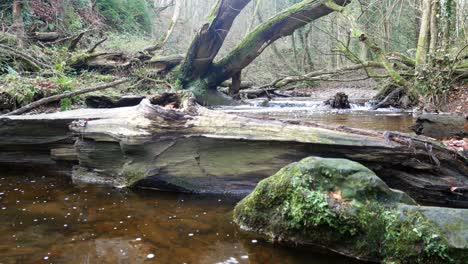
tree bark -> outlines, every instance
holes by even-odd
[[[440,9],[440,4],[439,0],[433,0],[432,4],[431,5],[431,11],[430,32],[430,36],[429,53],[432,54],[435,52],[438,44],[438,37],[439,32],[438,28],[439,20],[438,16]]]
[[[230,30],[235,19],[239,15],[240,11],[252,0],[218,0],[209,16],[208,23],[204,24],[193,40],[185,58],[180,68],[181,75],[180,79],[184,85],[196,79],[205,74],[208,70],[219,51],[227,35]]]
[[[418,41],[416,53],[416,64],[419,65],[424,64],[426,61],[427,54],[428,50],[429,40],[430,29],[431,13],[431,4],[432,0],[423,0],[422,11],[421,26],[420,28]]]
[[[240,92],[241,84],[241,79],[242,77],[241,72],[239,72],[235,74],[232,79],[232,84],[230,87],[229,91],[229,95],[235,99],[240,99],[239,92]]]
[[[213,64],[210,69],[209,74],[205,77],[208,87],[215,87],[220,83],[232,77],[237,72],[241,70],[251,63],[256,58],[272,43],[278,39],[291,34],[297,29],[317,19],[333,12],[334,10],[326,6],[322,1],[312,0],[305,0],[292,6],[260,25],[245,37],[238,46],[225,57],[217,63]],[[338,5],[345,6],[351,2],[348,0],[338,0],[334,2]]]
[[[16,36],[17,44],[19,48],[23,48],[24,46],[25,36],[24,21],[23,23],[22,11],[23,5],[21,1],[22,0],[14,0],[13,3],[12,7],[13,23],[13,28],[15,32]]]

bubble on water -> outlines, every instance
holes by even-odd
[[[49,258],[50,257],[46,256],[42,258],[45,260],[48,260]]]
[[[137,241],[141,241],[143,239],[139,237],[135,239]]]
[[[7,209],[7,207],[3,207],[0,209],[5,210]]]
[[[146,255],[147,259],[151,259],[155,257],[155,255],[151,253],[147,255],[147,257]]]
[[[254,239],[255,240],[251,240],[251,242],[255,244],[256,243],[258,243],[258,241]]]
[[[68,227],[68,224],[65,224],[62,226],[67,227]]]
[[[241,256],[241,259],[248,259],[249,258],[248,255],[245,255]]]
[[[188,235],[189,237],[193,237],[195,235],[193,233],[189,233]]]

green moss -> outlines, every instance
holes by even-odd
[[[254,191],[237,205],[234,211],[234,219],[242,228],[261,233],[274,240],[286,241],[296,244],[308,244],[325,246],[346,254],[369,260],[399,263],[446,263],[452,261],[448,244],[441,230],[422,213],[415,210],[414,201],[403,193],[388,188],[372,171],[357,163],[340,159],[307,158],[301,161],[287,166],[274,175],[260,182]],[[407,210],[402,210],[398,205],[405,204]]]
[[[126,164],[123,169],[121,175],[123,176],[122,185],[125,186],[131,186],[137,182],[147,177],[146,167],[142,166],[140,166],[137,164]]]

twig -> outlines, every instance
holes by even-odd
[[[70,47],[69,45],[68,51],[72,52],[75,51],[76,48],[78,44],[82,38],[84,36],[85,32],[82,32],[80,33],[74,38],[73,39],[71,42]]]
[[[10,47],[6,45],[0,44],[0,48],[2,48],[11,52],[17,55],[25,58],[28,60],[29,60],[35,64],[36,64],[44,68],[51,68],[50,66],[38,60],[27,54]]]
[[[127,82],[131,80],[127,78],[119,80],[113,82],[93,87],[89,88],[82,89],[74,92],[70,92],[62,94],[52,96],[38,100],[9,113],[2,115],[5,116],[19,115],[29,111],[42,105],[58,101],[62,99],[88,93],[106,89],[107,89]]]
[[[96,43],[92,48],[87,51],[87,53],[93,53],[97,47],[106,41],[107,41],[108,38],[106,37]]]

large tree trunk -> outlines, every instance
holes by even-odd
[[[269,176],[285,165],[311,155],[344,158],[360,162],[372,169],[391,186],[405,191],[418,200],[464,207],[468,207],[468,194],[465,190],[468,185],[468,159],[427,138],[396,133],[368,131],[339,127],[328,127],[310,123],[295,123],[283,121],[252,119],[206,109],[193,103],[193,99],[184,102],[185,108],[175,110],[152,104],[144,99],[140,105],[133,107],[110,109],[85,109],[46,115],[7,117],[0,119],[0,165],[21,167],[39,165],[54,167],[65,162],[74,162],[73,179],[80,181],[106,183],[116,186],[143,186],[163,190],[173,190],[198,193],[224,193],[244,195],[250,192],[259,180]],[[166,100],[163,105],[174,105]]]
[[[440,4],[439,0],[434,0],[431,5],[431,11],[430,32],[430,37],[429,52],[430,54],[434,54],[437,48],[438,43],[439,27],[439,23]]]
[[[208,87],[214,87],[216,86],[247,66],[263,52],[265,48],[278,39],[291,34],[297,29],[321,17],[328,15],[334,11],[323,3],[323,1],[310,0],[306,0],[292,6],[275,16],[260,25],[255,29],[232,51],[224,58],[212,66],[209,74],[206,76]],[[351,1],[347,0],[337,0],[335,3],[341,6],[347,5]]]
[[[16,34],[16,36],[17,44],[19,48],[23,48],[24,44],[25,36],[24,21],[23,23],[22,10],[23,5],[21,1],[22,0],[14,0],[13,3],[12,7],[13,23],[13,28]]]
[[[332,8],[328,7],[328,3],[333,1],[305,0],[292,6],[261,24],[248,34],[235,49],[217,63],[213,63],[235,18],[250,0],[219,0],[211,16],[210,22],[204,25],[193,41],[184,61],[180,68],[181,72],[180,79],[184,88],[192,90],[199,102],[210,104],[228,103],[215,89],[222,82],[231,78],[247,66],[255,59],[271,44],[278,39],[290,35],[297,29],[309,23],[334,11]],[[350,0],[336,0],[335,5],[344,6],[351,2]]]
[[[230,30],[235,19],[243,9],[251,0],[218,0],[209,16],[209,21],[203,25],[201,29],[195,37],[180,68],[181,72],[181,78],[180,78],[184,85],[195,80],[206,73],[222,46],[226,37]]]
[[[431,4],[432,0],[422,0],[422,13],[421,24],[418,41],[416,53],[416,64],[418,65],[426,63],[426,58],[429,46],[430,23],[431,21]]]

